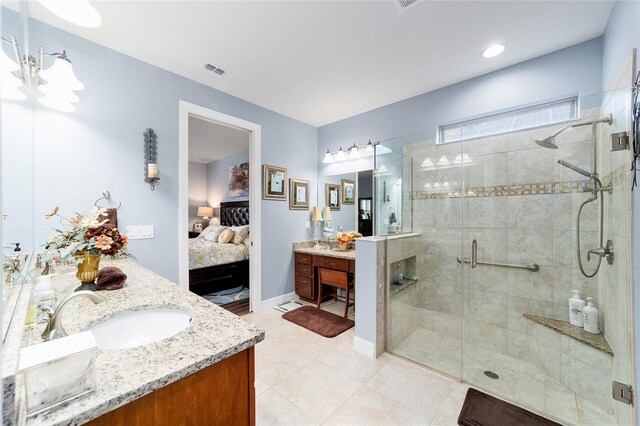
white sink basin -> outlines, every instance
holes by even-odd
[[[97,325],[89,330],[94,334],[99,349],[122,349],[131,348],[155,342],[171,337],[188,327],[192,318],[189,313],[174,309],[158,309],[125,313]]]

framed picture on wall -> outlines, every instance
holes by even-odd
[[[343,179],[341,180],[342,194],[342,204],[354,204],[356,195],[355,184],[354,180]]]
[[[329,206],[331,210],[340,210],[340,185],[327,183],[325,186],[325,206]]]
[[[279,167],[267,165],[263,165],[263,199],[268,200],[277,200],[286,201],[286,193],[287,169]]]
[[[249,197],[249,161],[241,164],[237,164],[229,168],[229,187],[228,198]]]
[[[289,208],[292,209],[309,210],[309,181],[305,180],[290,178],[289,181],[289,199],[290,203]]]

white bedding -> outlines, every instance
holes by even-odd
[[[235,262],[248,259],[249,257],[249,247],[243,243],[239,244],[228,244],[214,243],[202,238],[189,239],[189,270],[196,269]]]

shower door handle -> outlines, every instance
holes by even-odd
[[[477,240],[473,239],[471,247],[471,268],[476,268],[478,262],[477,259],[478,259],[477,254]]]

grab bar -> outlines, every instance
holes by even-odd
[[[487,262],[479,261],[475,260],[475,264],[488,265],[493,266],[513,268],[519,269],[523,269],[527,270],[531,272],[537,272],[540,270],[540,266],[536,263],[526,264],[516,264],[501,262]],[[457,263],[471,263],[473,268],[474,263],[473,259],[457,257]]]
[[[475,268],[476,267],[478,262],[477,257],[477,241],[475,238],[472,242],[471,251],[471,268]]]

